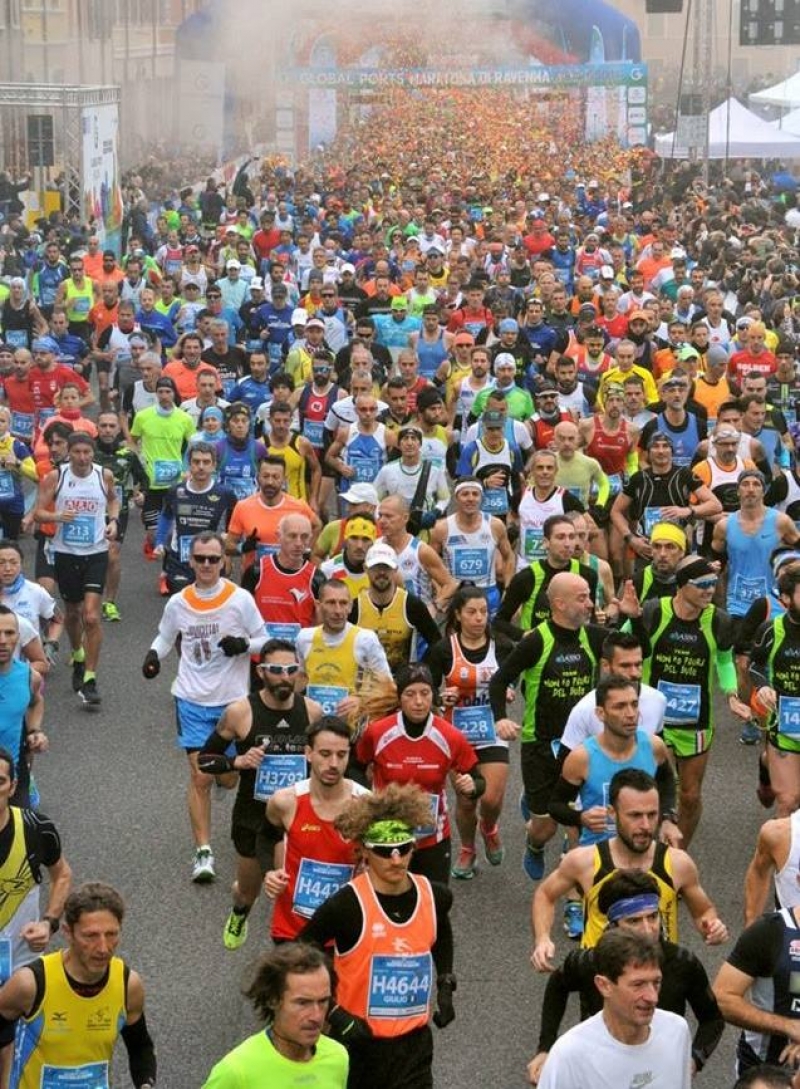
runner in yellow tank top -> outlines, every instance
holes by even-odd
[[[318,511],[318,500],[321,477],[321,469],[315,451],[308,439],[300,435],[293,434],[290,429],[292,414],[291,406],[287,403],[273,401],[269,408],[269,421],[264,430],[263,441],[270,454],[282,456],[285,460],[287,489],[290,495],[309,503],[313,510]]]
[[[134,1083],[141,1089],[155,1085],[157,1060],[144,1016],[144,990],[141,978],[113,953],[119,944],[125,909],[120,895],[110,886],[91,882],[74,891],[65,902],[63,931],[68,948],[46,955],[17,971],[0,990],[0,1015],[9,1020],[20,1018],[11,1081],[13,1089],[52,1089],[65,1084],[109,1089],[112,1052],[120,1033],[126,1045]]]

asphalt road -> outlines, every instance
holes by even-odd
[[[44,811],[57,822],[77,882],[91,878],[109,881],[123,893],[129,909],[120,953],[142,974],[146,984],[148,1021],[159,1052],[159,1085],[168,1089],[197,1089],[216,1060],[257,1027],[240,988],[258,954],[268,947],[268,908],[262,899],[253,911],[247,945],[231,954],[220,941],[235,862],[228,829],[232,794],[216,790],[213,802],[213,841],[219,876],[215,886],[195,887],[189,879],[193,851],[185,808],[186,760],[174,745],[175,728],[169,688],[176,659],[167,660],[158,679],[145,683],[139,667],[156,628],[163,604],[156,592],[156,565],[145,563],[140,552],[141,530],[133,525],[123,550],[122,623],[107,624],[98,682],[104,705],[98,713],[85,712],[71,691],[66,656],[46,684],[46,724],[52,750],[35,765]],[[531,884],[521,869],[522,825],[515,806],[519,791],[518,762],[512,758],[512,776],[502,828],[508,849],[505,864],[495,870],[483,864],[473,882],[455,884],[457,1019],[444,1033],[435,1030],[435,1078],[438,1089],[490,1086],[494,1089],[520,1089],[527,1084],[525,1066],[535,1047],[544,979],[529,966]],[[742,926],[742,879],[764,814],[755,797],[757,751],[738,745],[738,726],[723,719],[705,783],[706,810],[693,849],[704,884],[734,936]],[[732,1084],[733,1029],[727,1030],[719,1050],[697,1082],[706,1089],[728,1089]],[[706,950],[683,911],[680,939],[702,957],[712,979],[729,946]],[[119,1047],[115,1085],[129,1085],[123,1046]],[[32,546],[26,541],[26,568],[31,571]],[[570,945],[563,936],[558,940],[562,953]],[[561,844],[552,843],[552,863]]]

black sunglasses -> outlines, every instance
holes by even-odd
[[[201,564],[214,565],[222,562],[223,558],[221,555],[202,555],[195,554],[193,557],[195,563]]]
[[[411,853],[414,847],[414,841],[409,841],[399,844],[374,844],[364,843],[365,847],[379,857],[388,860],[392,859],[396,852],[400,857],[404,857]]]

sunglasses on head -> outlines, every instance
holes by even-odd
[[[211,555],[195,554],[193,557],[195,563],[210,565],[221,563],[223,558],[221,555]]]
[[[375,844],[365,843],[364,846],[379,857],[388,860],[393,858],[395,853],[400,857],[404,857],[411,853],[414,847],[414,841],[408,841],[398,844]]]
[[[270,663],[261,663],[260,668],[269,675],[276,676],[292,676],[298,673],[300,668],[299,664],[295,663],[286,664]]]

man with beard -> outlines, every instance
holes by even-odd
[[[639,567],[632,578],[638,600],[643,603],[647,600],[673,596],[676,588],[675,574],[678,565],[687,552],[687,540],[686,535],[681,527],[671,522],[664,522],[654,525],[650,537],[652,560],[647,566]]]
[[[659,909],[666,939],[677,942],[677,900],[683,899],[699,932],[708,945],[717,945],[727,940],[727,929],[701,885],[696,865],[686,852],[658,841],[657,834],[661,820],[658,791],[653,777],[639,769],[627,768],[613,775],[609,790],[609,800],[616,826],[616,835],[598,844],[575,848],[564,855],[558,867],[539,885],[533,898],[532,917],[534,944],[531,961],[536,971],[551,972],[554,968],[555,948],[550,936],[557,902],[575,886],[583,891],[585,922],[583,945],[587,949],[596,945],[608,922],[598,905],[600,891],[613,874],[623,869],[647,872],[655,878],[659,887]]]
[[[235,878],[232,887],[233,904],[223,931],[223,943],[227,949],[238,949],[247,939],[249,913],[258,896],[263,875],[274,867],[274,848],[280,837],[265,820],[265,805],[272,797],[306,778],[307,730],[322,719],[323,711],[317,702],[295,693],[294,682],[299,670],[293,642],[273,638],[264,643],[256,671],[263,688],[230,704],[198,755],[198,767],[209,775],[234,770],[239,772],[237,793],[232,812],[231,835],[237,857]],[[233,741],[236,755],[226,755]],[[337,784],[343,780],[337,771]],[[349,754],[349,739],[344,748]]]

